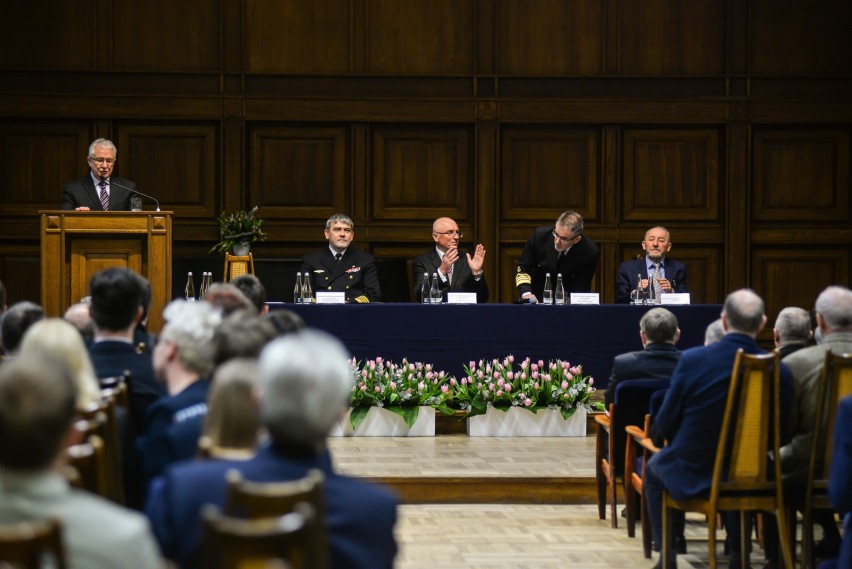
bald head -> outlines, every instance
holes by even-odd
[[[722,314],[723,324],[727,333],[741,333],[754,338],[766,323],[765,308],[763,300],[752,289],[740,289],[729,294],[725,301]]]

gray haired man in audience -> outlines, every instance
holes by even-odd
[[[8,524],[57,518],[61,521],[63,541],[69,560],[69,566],[90,569],[112,569],[117,568],[140,569],[160,567],[159,553],[147,521],[144,517],[84,491],[72,489],[55,468],[61,463],[67,441],[73,438],[73,422],[76,416],[76,386],[68,370],[49,357],[26,354],[0,367],[0,523]]]
[[[782,358],[806,346],[812,336],[810,316],[804,309],[797,307],[785,307],[781,311],[776,319],[773,332],[774,343]]]

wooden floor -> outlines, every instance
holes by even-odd
[[[341,472],[394,486],[403,499],[397,531],[400,552],[397,558],[397,569],[428,569],[619,568],[651,568],[656,560],[643,558],[639,527],[636,538],[627,538],[624,518],[619,519],[619,529],[610,529],[610,521],[598,519],[594,487],[594,437],[562,438],[475,438],[457,434],[418,438],[331,438],[329,443],[336,467]],[[687,526],[688,554],[678,558],[679,567],[709,568],[706,540],[707,530],[702,519],[689,517]],[[756,546],[752,567],[762,567],[763,552]],[[719,546],[720,567],[727,567]]]
[[[396,536],[400,549],[395,569],[463,569],[650,568],[657,560],[643,558],[640,527],[635,538],[627,538],[626,520],[620,517],[618,529],[610,529],[610,520],[598,519],[594,485],[595,427],[589,427],[589,436],[565,438],[474,438],[460,433],[418,438],[346,437],[328,439],[337,471],[393,486],[403,499]],[[707,527],[702,517],[690,514],[687,519],[688,554],[678,556],[678,568],[708,568]],[[763,551],[755,543],[751,567],[763,567]],[[720,569],[728,566],[720,545],[718,555]],[[724,529],[717,534],[721,544],[725,536]],[[619,493],[619,512],[623,500]]]

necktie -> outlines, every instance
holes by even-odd
[[[335,254],[335,260],[338,262],[340,262],[341,259],[343,255],[341,255],[343,254],[338,252],[338,253]]]
[[[100,188],[100,196],[99,196],[103,211],[107,211],[109,208],[109,196],[106,190],[106,181],[102,180],[98,185]]]
[[[451,265],[447,273],[447,280],[449,285],[453,284],[452,283],[452,279],[454,267],[455,266]]]
[[[654,264],[653,275],[652,279],[655,303],[659,303],[662,290],[659,280],[661,277],[659,264]]]

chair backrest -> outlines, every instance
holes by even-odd
[[[244,480],[240,472],[233,468],[226,473],[228,488],[225,509],[227,515],[254,519],[266,517],[278,516],[291,512],[296,503],[305,502],[313,504],[317,509],[317,516],[324,517],[325,510],[323,486],[323,475],[319,470],[311,469],[305,478],[291,481],[257,482]]]
[[[121,447],[116,400],[114,395],[102,400],[99,406],[80,414],[84,418],[75,425],[77,429],[82,431],[87,438],[91,435],[97,435],[103,443],[103,459],[107,473],[108,471],[106,493],[101,495],[119,504],[124,504]]]
[[[626,436],[625,427],[629,425],[636,425],[641,427],[644,423],[645,416],[649,411],[649,404],[652,394],[661,389],[667,389],[671,383],[667,380],[657,379],[622,380],[616,387],[613,406],[613,411],[611,415],[612,426],[610,430],[612,453],[609,459],[616,473],[622,473],[626,446]]]
[[[322,567],[310,545],[312,541],[309,535],[318,528],[314,522],[316,513],[314,507],[307,503],[301,502],[294,506],[293,511],[282,516],[256,519],[235,518],[222,515],[215,506],[207,505],[202,513],[204,527],[203,548],[205,559],[205,567],[224,569],[252,569],[264,567],[271,561],[284,561],[289,568],[302,569]]]
[[[715,461],[710,501],[718,499],[720,491],[739,488],[744,490],[768,487],[767,453],[771,450],[779,457],[780,437],[780,361],[777,351],[763,354],[746,354],[740,349],[737,353],[732,372]],[[776,478],[780,481],[780,461],[774,461]]]
[[[66,449],[66,460],[70,471],[66,470],[66,477],[71,485],[104,497],[108,497],[110,491],[106,463],[104,453],[104,443],[98,435],[90,435],[85,442],[71,446]]]
[[[54,519],[31,522],[25,522],[12,525],[0,525],[0,566],[10,566],[16,569],[39,569],[45,565],[45,559],[53,559],[53,566],[59,569],[67,569],[67,564],[64,547],[62,543],[62,531],[60,522]]]
[[[225,509],[227,515],[255,519],[281,516],[291,512],[298,503],[310,503],[314,508],[315,514],[313,522],[323,530],[311,532],[312,547],[322,558],[322,567],[330,566],[328,541],[325,529],[325,507],[324,478],[322,472],[312,468],[304,478],[292,481],[258,482],[244,480],[239,471],[234,468],[226,473],[228,488]]]
[[[815,481],[820,481],[823,485],[827,484],[827,478],[830,470],[833,442],[835,417],[840,400],[852,393],[852,353],[846,354],[835,354],[829,349],[825,354],[824,364],[818,388],[818,395],[814,426],[814,437],[808,475],[808,490],[812,490]]]

